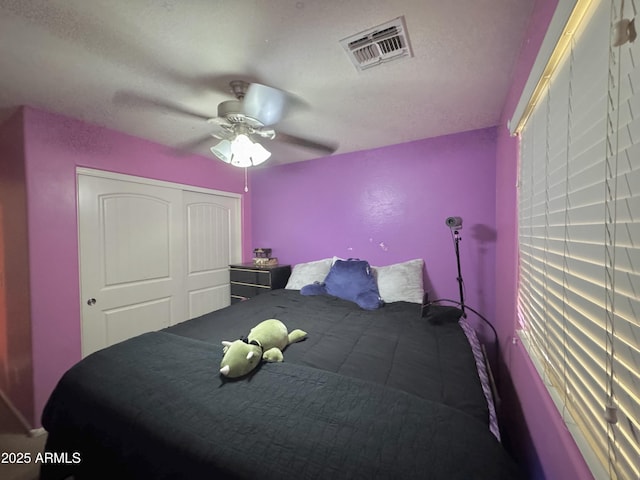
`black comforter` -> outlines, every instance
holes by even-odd
[[[253,326],[265,319],[276,318],[284,322],[290,330],[299,328],[308,332],[308,339],[302,343],[292,345],[284,351],[285,362],[305,365],[393,387],[424,398],[449,405],[465,412],[488,424],[488,410],[468,341],[456,321],[434,325],[421,318],[421,305],[405,302],[395,302],[373,311],[363,310],[354,303],[328,296],[304,297],[296,290],[277,290],[235,305],[171,327],[165,331],[220,345],[221,340],[234,340],[248,333]]]
[[[391,304],[376,312],[363,312],[342,301],[326,297],[302,298],[295,292],[280,291],[162,331],[143,335],[92,354],[67,372],[52,394],[42,418],[48,432],[47,451],[79,453],[80,463],[43,465],[42,479],[63,478],[72,472],[76,478],[196,479],[201,478],[345,478],[403,478],[482,479],[517,478],[517,469],[487,427],[486,412],[464,397],[477,397],[478,378],[468,386],[456,386],[447,369],[449,361],[462,365],[448,350],[465,338],[456,324],[430,325],[419,317],[419,305]],[[249,378],[223,382],[217,371],[222,355],[218,340],[236,338],[258,322],[271,317],[282,319],[289,327],[307,329],[310,339],[285,349],[285,363],[264,365]],[[422,338],[421,329],[431,333]]]

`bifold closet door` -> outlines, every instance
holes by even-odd
[[[78,178],[78,205],[82,316],[82,356],[142,333],[162,328],[229,305],[228,264],[240,259],[239,198],[184,191],[182,188],[80,174]]]

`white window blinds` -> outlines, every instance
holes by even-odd
[[[518,207],[520,268],[518,308],[521,326],[531,352],[556,391],[563,416],[576,426],[576,436],[595,475],[616,479],[639,479],[640,473],[640,41],[613,47],[611,40],[617,21],[635,17],[635,5],[630,0],[593,1],[593,9],[574,36],[560,67],[556,70],[521,134]]]

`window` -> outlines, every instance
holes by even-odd
[[[593,1],[592,9],[574,35],[560,63],[542,92],[521,133],[518,214],[518,228],[520,261],[518,310],[523,336],[563,415],[597,478],[640,479],[640,41],[612,47],[611,39],[621,18],[633,18],[636,10],[632,1]]]

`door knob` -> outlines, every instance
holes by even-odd
[[[96,304],[96,300],[95,298],[91,298],[87,300],[87,304],[90,306],[92,306]]]

